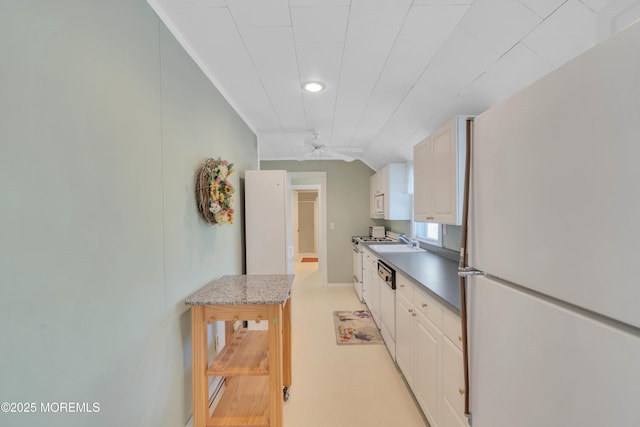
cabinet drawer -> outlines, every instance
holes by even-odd
[[[400,294],[404,296],[409,302],[413,304],[414,300],[414,293],[415,285],[408,280],[407,278],[396,272],[396,291]]]
[[[365,250],[363,254],[363,262],[365,262],[374,265],[372,264],[377,264],[378,258],[370,252],[366,250]]]
[[[462,337],[461,318],[454,313],[445,309],[443,317],[443,332],[448,338],[458,349],[462,350]]]
[[[414,302],[417,311],[423,314],[432,321],[437,328],[442,329],[442,323],[443,309],[442,305],[424,291],[417,289],[414,296]]]

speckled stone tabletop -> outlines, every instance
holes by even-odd
[[[290,296],[294,275],[227,275],[213,281],[186,299],[186,305],[234,305],[257,304],[283,304]]]

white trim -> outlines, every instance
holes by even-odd
[[[211,416],[215,410],[221,398],[226,387],[224,381],[223,382],[224,377],[212,377],[213,379],[209,385],[209,416]],[[194,427],[193,420],[193,412],[184,427]]]
[[[303,178],[312,178],[319,179],[320,185],[315,184],[311,185],[290,185],[291,191],[298,190],[308,190],[310,189],[318,191],[319,217],[317,222],[318,226],[318,264],[320,272],[320,280],[322,285],[327,285],[328,281],[328,265],[327,242],[328,237],[327,232],[327,181],[326,172],[287,172],[290,179]]]
[[[247,126],[251,129],[254,134],[257,134],[256,130],[240,108],[236,104],[230,94],[225,88],[203,64],[206,64],[200,57],[184,35],[180,32],[179,28],[170,18],[158,0],[147,0],[148,3],[163,23],[180,44],[217,90],[225,99],[233,109],[241,118]]]

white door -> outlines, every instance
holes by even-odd
[[[416,321],[412,314],[413,305],[399,292],[397,292],[396,299],[396,361],[408,383],[412,387],[414,387],[415,379],[415,327]]]
[[[640,392],[640,339],[636,331],[619,329],[540,298],[488,278],[475,276],[469,283],[470,393],[473,427],[565,427],[569,426],[592,427],[612,426],[621,427],[640,427],[640,413],[637,409]]]
[[[430,144],[430,138],[427,138],[415,146],[413,150],[414,154],[414,220],[424,222],[433,220],[431,212],[431,204],[428,198],[429,191],[428,188],[430,180],[429,177],[429,167],[428,163]]]
[[[317,255],[316,230],[316,201],[298,200],[298,236],[299,252],[306,255]]]
[[[471,265],[506,280],[640,328],[640,291],[636,268],[640,259],[638,220],[640,216],[640,198],[638,194],[640,146],[640,106],[638,92],[640,69],[640,25],[634,25],[576,58],[475,119],[474,132],[471,226],[468,245]]]
[[[453,119],[437,131],[431,138],[431,149],[429,165],[430,173],[430,178],[434,184],[428,187],[432,190],[431,199],[433,216],[435,217],[434,222],[453,224],[457,224],[457,207],[456,203],[457,193],[457,181],[456,177],[457,171],[456,151],[457,143],[457,120]]]
[[[439,419],[440,385],[440,371],[442,368],[439,361],[439,356],[443,334],[426,316],[419,312],[413,314],[416,321],[416,331],[415,335],[416,357],[415,385],[414,391],[419,402],[432,426],[437,427],[436,423]],[[441,425],[448,427],[445,423]]]

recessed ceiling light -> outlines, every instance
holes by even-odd
[[[308,82],[303,85],[303,89],[309,92],[315,93],[316,92],[322,91],[325,87],[325,85],[319,82]]]

